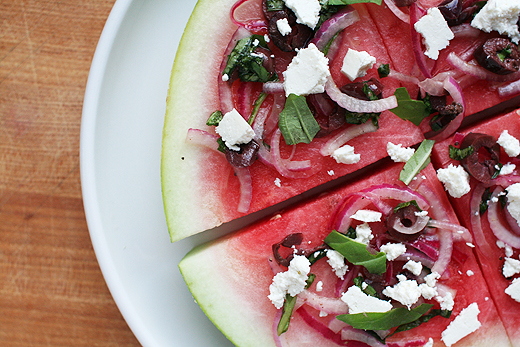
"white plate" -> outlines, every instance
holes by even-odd
[[[162,132],[168,83],[176,49],[184,28],[195,5],[196,0],[119,0],[115,4],[102,33],[92,64],[85,95],[81,131],[81,173],[83,198],[90,235],[102,272],[117,305],[139,341],[145,346],[233,346],[213,325],[194,301],[179,272],[177,264],[198,240],[193,238],[171,244],[167,230],[162,202],[160,180],[160,161]]]

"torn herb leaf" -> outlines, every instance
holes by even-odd
[[[396,213],[401,209],[409,206],[412,205],[416,207],[420,210],[418,211],[422,211],[422,210],[419,206],[416,200],[411,200],[411,201],[399,203],[394,209],[394,213]]]
[[[328,0],[327,4],[330,5],[348,5],[360,3],[374,3],[381,6],[382,0]]]
[[[422,324],[427,322],[432,318],[438,316],[440,316],[444,318],[450,318],[451,314],[452,311],[436,309],[429,311],[431,312],[420,317],[414,321],[404,324],[400,325],[390,336],[391,336],[399,332],[410,330],[417,327]]]
[[[458,148],[452,145],[449,145],[449,157],[452,159],[460,161],[461,160],[471,155],[474,151],[474,147],[471,145],[463,149]]]
[[[488,189],[487,187],[482,195],[481,200],[479,206],[479,211],[480,215],[484,214],[487,211],[490,198],[491,198],[491,192],[489,186]]]
[[[379,78],[383,78],[388,76],[390,73],[390,71],[389,64],[382,64],[377,68]]]
[[[332,248],[340,253],[350,262],[355,265],[363,265],[370,273],[381,274],[386,271],[386,256],[384,252],[379,252],[375,254],[370,253],[367,248],[367,245],[355,241],[343,234],[333,230],[325,239],[325,242]]]
[[[320,128],[307,104],[305,96],[298,96],[294,94],[290,94],[287,99],[284,108],[279,116],[279,128],[284,138],[287,145],[294,145],[302,142],[305,143],[310,143],[318,132]]]
[[[223,114],[219,109],[211,114],[206,123],[206,125],[211,126],[218,126],[223,117]]]
[[[419,126],[423,119],[430,115],[430,108],[424,101],[411,99],[408,92],[405,87],[400,87],[395,90],[394,94],[397,98],[398,106],[395,108],[389,110],[396,115],[401,119],[410,121],[415,125]]]
[[[433,146],[435,142],[434,140],[423,140],[421,144],[410,159],[406,163],[400,173],[399,179],[407,185],[408,185],[415,176],[430,163],[430,157]]]

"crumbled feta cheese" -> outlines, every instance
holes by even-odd
[[[398,275],[400,281],[392,287],[386,287],[382,293],[387,296],[397,301],[406,306],[410,309],[411,305],[415,304],[418,301],[422,294],[422,292],[419,288],[419,286],[415,280],[406,280],[406,276],[399,277],[401,275]]]
[[[281,182],[280,178],[275,178],[274,183],[277,187],[281,187]]]
[[[455,37],[439,9],[435,7],[433,7],[427,10],[427,14],[420,18],[414,25],[415,30],[422,35],[426,48],[425,55],[435,60],[439,57],[439,51],[445,48],[449,45],[449,41]]]
[[[282,0],[286,3],[284,4],[293,11],[297,18],[297,23],[303,24],[308,26],[312,29],[314,29],[319,20],[319,16],[321,8],[320,0]]]
[[[421,262],[417,262],[412,260],[410,260],[402,267],[407,270],[408,270],[413,274],[416,276],[418,276],[421,274],[423,266]]]
[[[499,175],[501,176],[508,175],[512,173],[513,173],[516,168],[516,165],[511,163],[507,163],[502,166],[502,168],[498,168],[496,169],[500,169]]]
[[[270,38],[268,34],[264,34],[264,41],[265,39],[266,43],[269,43],[270,42]]]
[[[229,79],[229,75],[227,74],[223,74],[222,77],[222,81],[227,82]]]
[[[514,252],[511,246],[507,245],[505,245],[505,253],[506,257],[510,257],[512,256]]]
[[[433,272],[428,275],[424,277],[424,279],[427,285],[431,287],[435,287],[436,284],[438,279],[440,278],[440,274],[436,272]]]
[[[401,143],[396,145],[388,141],[387,146],[387,152],[391,159],[395,162],[407,162],[413,155],[415,151],[412,147],[403,148]]]
[[[327,259],[328,257],[327,262],[331,267],[335,273],[337,277],[343,279],[348,269],[348,265],[345,263],[345,259],[342,254],[337,251],[330,249],[326,252]]]
[[[469,242],[466,243],[466,244],[468,247],[475,248],[475,245]]]
[[[437,170],[437,176],[439,180],[443,183],[445,188],[452,197],[459,198],[466,194],[470,191],[469,179],[469,175],[464,169],[461,165],[455,167],[453,164],[449,164],[449,165],[446,169],[441,168]]]
[[[316,290],[317,292],[321,292],[323,289],[323,283],[322,281],[318,281],[316,285]]]
[[[509,134],[507,130],[504,130],[499,137],[497,141],[497,142],[504,150],[509,157],[515,157],[519,155],[520,153],[520,143],[518,139],[517,139],[513,136]]]
[[[424,211],[418,211],[414,213],[416,215],[414,216],[420,217],[424,217],[428,216],[428,211],[426,210],[422,210]]]
[[[324,311],[320,311],[319,313],[319,317],[327,317],[328,315],[328,313]]]
[[[435,300],[440,303],[440,306],[442,310],[449,310],[449,311],[453,310],[454,303],[454,299],[452,294],[451,292],[447,292],[444,297],[440,296],[435,297]]]
[[[336,173],[332,170],[329,170],[328,172],[327,170],[327,174],[330,176],[334,176],[335,174]]]
[[[366,294],[357,286],[351,286],[346,293],[342,294],[341,300],[346,303],[349,308],[349,313],[352,314],[368,312],[385,312],[389,311],[393,308],[391,303]]]
[[[507,278],[514,276],[516,274],[520,273],[520,260],[517,260],[506,256],[502,271],[503,272],[503,276]]]
[[[481,324],[478,320],[478,315],[480,312],[477,303],[472,303],[467,307],[462,310],[459,314],[448,326],[441,334],[441,340],[449,347],[468,335],[473,332],[480,328]]]
[[[436,288],[435,287],[431,287],[425,283],[423,283],[419,285],[419,289],[421,290],[421,294],[425,299],[429,300],[437,296],[438,296],[438,292]]]
[[[387,260],[392,261],[396,259],[398,257],[406,252],[406,247],[404,244],[400,243],[395,244],[393,243],[389,243],[385,244],[380,247],[380,251],[384,252],[386,256]]]
[[[506,295],[507,294],[513,299],[518,302],[520,302],[520,278],[515,278],[511,283],[505,290]]]
[[[285,36],[291,33],[292,31],[292,29],[288,22],[288,19],[286,18],[280,18],[282,19],[278,19],[276,23],[278,31],[279,31],[282,36]]]
[[[372,235],[372,231],[368,223],[365,222],[356,226],[356,238],[354,241],[368,245],[368,243],[375,237]]]
[[[372,56],[366,51],[357,51],[349,48],[344,58],[342,67],[341,72],[345,75],[353,82],[356,78],[365,76],[368,70],[371,69],[376,62],[376,58]]]
[[[520,12],[520,2],[516,0],[489,0],[479,12],[475,16],[470,25],[486,32],[496,31],[502,34],[507,34],[514,43],[518,43],[520,38],[520,33],[517,26],[517,23]]]
[[[507,209],[510,215],[516,220],[518,225],[520,226],[520,183],[515,183],[506,188],[507,192],[507,199],[508,203],[507,205]]]
[[[231,110],[233,111],[226,113],[215,129],[225,143],[228,148],[232,150],[239,151],[240,149],[239,144],[245,144],[250,142],[254,138],[255,134],[253,129],[236,109]]]
[[[328,60],[325,56],[312,42],[307,48],[300,49],[287,68],[287,70],[283,72],[284,80],[283,84],[286,95],[293,94],[304,96],[311,94],[324,93],[324,87],[330,75]]]
[[[433,342],[434,344],[433,338],[432,340],[431,336],[427,342],[423,347],[433,347]]]
[[[350,164],[354,164],[360,161],[360,154],[356,154],[354,151],[354,147],[353,147],[349,145],[344,145],[333,152],[332,156],[336,161],[337,163]]]
[[[305,256],[295,255],[293,259],[291,260],[287,271],[277,273],[274,277],[272,283],[269,288],[270,292],[268,297],[276,308],[282,308],[287,293],[293,297],[302,292],[305,288],[310,270],[310,262]]]
[[[381,221],[382,213],[376,211],[370,210],[359,210],[350,217],[350,218],[363,222],[377,222]]]
[[[474,275],[474,272],[471,270],[467,270],[467,272],[466,273],[468,277],[469,275],[469,277]]]

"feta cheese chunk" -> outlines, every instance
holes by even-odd
[[[342,67],[341,72],[345,75],[353,82],[356,78],[365,76],[368,70],[371,69],[376,62],[376,58],[372,56],[366,51],[357,51],[349,48],[344,58]]]
[[[424,279],[427,285],[431,287],[435,287],[436,284],[438,279],[440,278],[440,274],[436,272],[433,272],[428,275],[424,277]]]
[[[501,169],[500,167],[500,171],[499,175],[501,176],[508,175],[512,173],[513,173],[516,168],[516,165],[508,162],[508,163],[503,165]]]
[[[330,75],[328,60],[325,56],[312,42],[307,48],[300,49],[287,68],[287,70],[283,72],[284,80],[283,84],[286,96],[293,94],[301,96],[323,93],[325,89],[325,85]]]
[[[421,292],[421,294],[425,299],[429,300],[437,296],[438,296],[438,292],[436,288],[435,287],[431,287],[425,283],[423,283],[419,285],[419,288]]]
[[[468,173],[464,169],[461,165],[455,166],[453,164],[449,164],[448,168],[442,169],[442,168],[437,170],[437,176],[439,180],[443,183],[444,187],[452,197],[459,198],[466,194],[470,191],[470,186],[469,182],[470,178]]]
[[[216,133],[219,134],[227,147],[232,150],[239,151],[240,149],[239,144],[245,144],[250,142],[254,138],[255,134],[253,129],[236,109],[231,110],[233,111],[226,113],[215,129]]]
[[[480,312],[477,303],[472,303],[467,307],[462,310],[459,314],[448,326],[441,334],[441,340],[449,347],[468,335],[473,332],[480,328],[481,324],[478,320],[478,315]]]
[[[471,26],[486,32],[496,31],[501,34],[505,34],[509,36],[513,42],[518,44],[520,37],[520,33],[517,26],[517,23],[520,12],[520,1],[516,0],[489,0],[480,11],[476,14],[471,23]]]
[[[439,9],[434,7],[428,9],[427,14],[420,18],[414,25],[415,30],[422,35],[426,48],[425,55],[432,59],[436,60],[439,55],[439,51],[445,48],[449,45],[449,41],[453,39],[454,35]]]
[[[515,183],[506,188],[507,194],[507,209],[511,216],[516,220],[518,225],[520,226],[520,183]]]
[[[520,143],[518,139],[517,139],[513,136],[509,134],[507,130],[504,130],[499,137],[497,142],[504,150],[509,157],[515,157],[519,155],[520,153]]]
[[[341,296],[341,300],[346,303],[349,308],[349,314],[352,314],[368,312],[385,312],[389,311],[393,308],[391,303],[368,295],[363,292],[358,286],[352,286]]]
[[[406,280],[406,276],[401,275],[397,275],[399,282],[392,287],[386,287],[382,293],[387,296],[397,301],[406,306],[410,309],[411,305],[415,304],[418,301],[422,294],[418,284],[415,280]]]
[[[320,0],[283,0],[286,6],[292,10],[296,16],[297,20],[295,22],[309,26],[313,30],[317,24],[319,20],[319,16],[321,8]]]
[[[393,243],[389,243],[385,244],[380,247],[380,251],[384,252],[386,256],[387,260],[392,261],[396,259],[398,257],[406,252],[406,247],[404,244],[400,243],[395,244]]]
[[[354,151],[354,147],[353,147],[349,145],[344,145],[333,152],[332,156],[336,161],[337,163],[350,164],[354,164],[360,161],[360,154],[356,154]]]
[[[520,278],[517,278],[512,281],[512,283],[505,289],[505,293],[507,294],[516,301],[519,302],[520,302]]]
[[[439,296],[435,297],[435,300],[440,303],[440,306],[442,310],[449,310],[449,311],[453,310],[454,302],[453,294],[450,292],[446,292],[445,296]]]
[[[382,213],[376,211],[370,210],[358,210],[349,218],[354,219],[363,222],[377,222],[381,221]]]
[[[328,257],[327,262],[331,267],[335,273],[338,278],[343,279],[348,269],[348,265],[345,263],[345,259],[342,254],[337,251],[330,249],[326,252],[327,259]]]
[[[282,307],[287,293],[293,297],[302,292],[305,288],[309,273],[311,264],[305,256],[295,255],[290,263],[287,271],[277,273],[274,277],[272,283],[269,288],[270,292],[268,297],[276,308],[278,309]]]
[[[408,270],[413,274],[416,276],[418,276],[421,274],[423,266],[421,263],[422,262],[418,262],[411,260],[410,260],[402,267],[407,270]]]
[[[355,230],[356,232],[356,238],[354,241],[368,245],[369,243],[374,237],[372,234],[372,231],[368,223],[367,222],[357,225]]]
[[[286,18],[282,18],[278,20],[277,20],[276,24],[278,30],[282,36],[285,36],[291,33],[292,31],[292,29],[288,22],[288,19]]]
[[[520,273],[520,260],[517,260],[506,256],[502,271],[503,272],[503,276],[507,278],[514,276],[516,274]]]
[[[414,149],[409,147],[407,148],[403,148],[401,143],[396,145],[388,141],[387,146],[387,152],[391,159],[395,162],[407,162],[413,155],[415,151]]]

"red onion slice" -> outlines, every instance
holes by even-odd
[[[513,217],[507,208],[504,210],[505,217],[510,228],[516,235],[520,235],[520,225],[519,225],[517,220]]]
[[[422,17],[424,11],[418,7],[417,3],[413,3],[410,7],[410,23],[412,46],[414,55],[416,59],[417,65],[422,74],[427,78],[432,78],[431,70],[428,66],[427,59],[428,59],[425,55],[422,50],[421,43],[421,35],[416,31],[414,26],[417,21]]]
[[[444,221],[440,220],[430,219],[428,223],[428,227],[436,228],[441,229],[445,229],[451,231],[453,236],[454,241],[457,241],[461,240],[467,242],[473,242],[473,239],[468,229],[458,224]]]
[[[487,186],[480,184],[474,188],[471,198],[470,203],[470,221],[474,239],[477,245],[484,255],[492,254],[492,249],[490,245],[487,241],[483,231],[481,223],[480,206],[481,200]]]
[[[217,141],[219,137],[217,135],[211,134],[203,130],[196,129],[190,128],[187,133],[186,142],[206,147],[218,152],[218,145]]]
[[[498,92],[500,97],[505,97],[520,93],[520,79],[499,87],[498,88]]]
[[[338,298],[333,298],[321,296],[313,292],[305,290],[297,295],[299,299],[303,300],[303,304],[307,305],[319,311],[329,314],[339,315],[340,314],[348,314],[348,308],[347,304]]]
[[[366,121],[368,122],[358,125],[352,125],[347,127],[336,135],[330,139],[321,147],[320,151],[321,155],[325,156],[329,156],[333,154],[335,150],[339,148],[345,144],[352,139],[363,134],[377,131],[378,127],[374,125],[371,121]]]
[[[404,13],[395,3],[393,0],[384,0],[384,2],[393,14],[402,21],[406,23],[410,23],[410,18],[409,14]]]
[[[315,44],[318,49],[322,51],[329,41],[333,38],[335,34],[358,21],[360,18],[357,12],[352,6],[347,6],[342,9],[336,13],[330,18],[323,23],[315,34],[313,39],[309,42]]]
[[[446,91],[450,94],[454,102],[461,104],[464,110],[459,114],[443,129],[431,139],[437,141],[441,141],[452,135],[460,126],[464,117],[466,108],[465,101],[462,91],[459,84],[453,77],[449,76],[444,81],[443,86]]]
[[[353,97],[341,92],[331,77],[329,77],[325,85],[325,89],[330,98],[344,108],[352,112],[371,113],[379,112],[398,107],[396,96],[392,95],[386,98],[370,101],[361,100]]]
[[[250,207],[252,199],[252,180],[249,168],[245,167],[233,167],[240,184],[240,197],[238,206],[237,211],[241,213],[247,213]]]
[[[249,0],[238,0],[232,7],[230,11],[230,18],[232,22],[238,26],[254,32],[267,31],[268,29],[268,23],[264,20],[259,19],[255,20],[252,20],[248,22],[244,23],[236,19],[235,13],[238,8],[242,5]]]
[[[272,94],[275,93],[285,93],[283,85],[283,82],[267,82],[263,84],[263,91],[266,93]]]
[[[401,221],[401,219],[397,217],[392,227],[397,231],[403,234],[409,235],[413,235],[418,233],[424,229],[428,223],[430,217],[426,216],[418,216],[416,219],[414,224],[409,227],[404,226]]]
[[[356,341],[364,343],[369,346],[374,347],[386,347],[386,345],[382,343],[377,339],[373,336],[363,330],[355,329],[350,326],[345,326],[341,331],[341,336],[342,340],[347,341]]]
[[[430,268],[434,265],[434,261],[430,257],[423,253],[413,249],[409,249],[407,246],[407,251],[395,259],[398,261],[402,261],[406,262],[410,260],[414,261],[419,262],[424,266],[428,268]]]
[[[503,191],[501,187],[496,187],[493,192],[489,201],[488,210],[488,220],[492,231],[495,236],[500,240],[514,248],[520,248],[520,236],[514,234],[507,228],[503,225],[500,219],[499,214],[499,203],[492,200],[497,200],[499,193]]]
[[[467,74],[471,75],[480,79],[497,82],[504,82],[515,81],[520,79],[520,72],[517,72],[506,75],[499,75],[487,70],[479,65],[467,63],[453,52],[450,52],[448,55],[446,60],[454,67]]]

